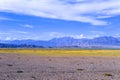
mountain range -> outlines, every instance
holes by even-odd
[[[70,37],[66,37],[56,38],[46,41],[42,40],[29,40],[31,39],[25,40],[0,40],[0,47],[3,48],[120,48],[120,38],[118,38],[110,36],[104,36],[102,37],[98,37],[91,39],[84,38],[80,39],[75,39]]]

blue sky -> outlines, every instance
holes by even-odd
[[[3,40],[29,39],[42,40],[47,40],[58,37],[71,37],[79,39],[82,38],[92,38],[102,36],[109,36],[120,37],[120,0],[1,0],[0,3],[0,39]]]

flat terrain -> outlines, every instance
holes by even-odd
[[[5,54],[4,53],[13,54],[17,54],[32,55],[43,56],[47,56],[51,57],[49,56],[54,57],[65,57],[63,56],[67,57],[65,56],[70,57],[87,56],[113,56],[111,57],[115,56],[113,57],[117,56],[116,57],[120,56],[120,50],[86,50],[72,49],[0,49],[0,53],[3,54],[1,53]]]
[[[28,50],[24,49],[0,49],[0,80],[120,80],[120,50],[46,50],[32,49]]]

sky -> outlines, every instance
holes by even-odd
[[[0,0],[0,40],[21,40],[25,39],[42,40],[49,40],[53,38],[66,37],[72,37],[77,39],[86,38],[91,38],[103,36],[109,36],[120,37],[120,0]]]

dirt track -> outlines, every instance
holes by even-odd
[[[13,54],[0,54],[0,80],[120,80],[120,57],[47,57],[33,56]]]

